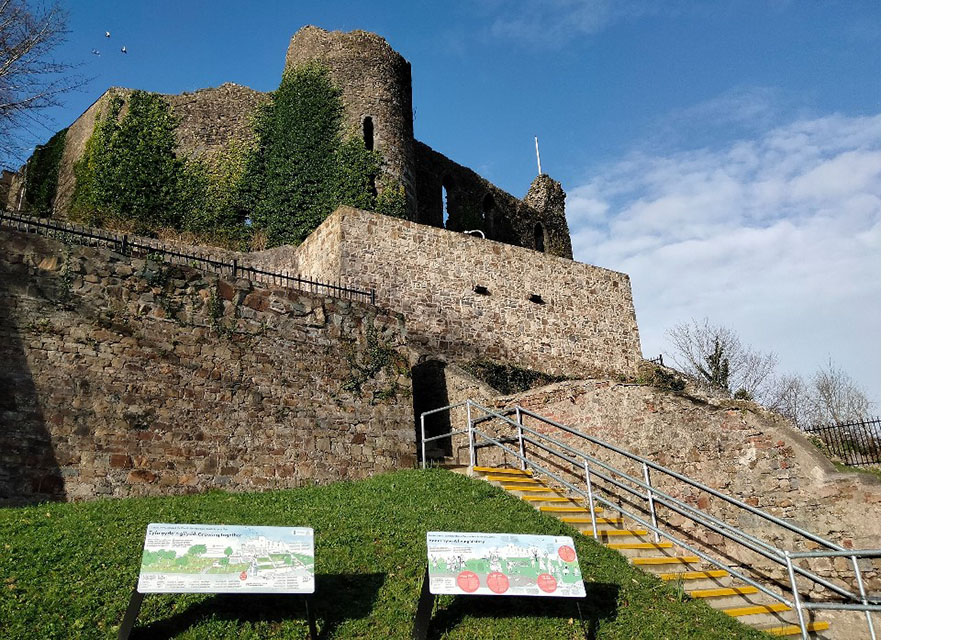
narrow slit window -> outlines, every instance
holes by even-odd
[[[374,148],[374,127],[371,115],[364,118],[362,125],[364,144],[366,149],[372,151]]]
[[[534,243],[536,251],[545,252],[544,232],[543,227],[539,222],[535,225],[534,232]]]

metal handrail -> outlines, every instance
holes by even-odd
[[[598,537],[594,504],[603,505],[653,531],[657,537],[662,536],[754,587],[796,611],[803,637],[808,638],[803,610],[830,609],[864,612],[872,639],[876,637],[870,613],[880,611],[880,596],[866,595],[858,559],[880,557],[880,549],[849,550],[715,490],[670,469],[518,406],[498,413],[470,400],[461,402],[421,413],[422,462],[426,465],[426,442],[466,433],[469,437],[471,466],[476,466],[477,440],[487,443],[478,446],[495,446],[519,460],[522,469],[529,467],[551,478],[574,493],[587,498],[594,536]],[[788,599],[708,553],[694,547],[659,527],[656,520],[655,504],[661,505],[741,546],[785,567],[790,581],[793,599]],[[652,486],[649,476],[650,467],[830,549],[810,552],[793,552],[778,548],[728,523],[687,504]],[[642,481],[564,442],[523,424],[524,414],[642,464],[645,477]],[[816,557],[848,557],[852,562],[860,593],[855,594],[806,569],[795,565],[793,560]],[[591,479],[602,480],[637,498],[648,500],[651,522],[596,493]],[[426,438],[424,416],[466,407],[468,428]],[[530,445],[571,465],[567,472],[582,469],[587,491],[566,480],[532,459],[523,448]],[[801,599],[797,584],[798,574],[841,595],[849,602],[815,602]],[[477,429],[478,424],[499,420],[517,431],[517,435],[506,439],[491,437]],[[520,452],[506,446],[504,442],[518,442]],[[545,464],[556,464],[552,459],[539,455]],[[600,487],[605,494],[617,495],[606,487]],[[473,410],[479,411],[482,415],[474,418]],[[597,472],[596,466],[610,473]],[[508,416],[512,413],[516,414],[516,421]],[[555,445],[560,451],[544,443]]]
[[[676,479],[686,483],[711,495],[734,505],[817,543],[835,550],[843,550],[842,546],[799,528],[786,521],[776,517],[694,480],[652,461],[636,455],[577,430],[520,407],[516,407],[523,413],[567,432],[582,438],[609,450],[646,465]]]
[[[657,502],[699,524],[742,545],[772,561],[787,567],[787,563],[783,556],[783,551],[729,524],[680,501],[646,483],[640,481],[587,454],[578,451],[566,444],[555,440],[528,427],[515,422],[501,414],[492,413],[504,421],[568,449],[584,459],[599,465],[639,485],[650,494],[657,494]],[[855,594],[804,568],[795,566],[794,570],[809,579],[847,598],[856,599]],[[631,488],[594,471],[594,475],[614,484],[619,487],[640,498],[646,497]],[[576,462],[534,441],[529,440],[526,442],[539,446],[572,463]],[[479,405],[475,405],[479,410],[490,411]],[[660,535],[664,534],[658,527],[653,527]]]

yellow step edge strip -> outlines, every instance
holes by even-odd
[[[531,476],[533,472],[510,468],[473,467],[473,470],[478,472],[503,475],[522,475]]]
[[[630,535],[641,536],[649,534],[648,530],[642,529],[617,529],[615,530],[598,530],[598,537],[600,538],[614,536],[625,536]],[[592,533],[588,534],[592,537]]]
[[[790,611],[791,607],[782,603],[775,603],[767,605],[759,605],[726,609],[721,610],[726,614],[735,617],[768,613],[774,613],[786,611]]]
[[[536,492],[547,493],[545,492],[562,493],[561,490],[546,486],[512,485],[507,485],[505,484],[500,487],[506,490],[515,491]]]
[[[582,502],[584,499],[580,497],[556,496],[526,496],[521,496],[522,500],[530,502]]]
[[[563,522],[573,524],[591,524],[591,519],[588,517],[574,517],[562,517],[559,519]],[[596,518],[597,524],[621,524],[624,520],[617,518]]]
[[[538,509],[543,512],[581,513],[589,513],[590,511],[588,507],[573,506],[542,506]],[[595,507],[594,510],[598,514],[604,510],[600,507]]]
[[[741,595],[748,595],[758,593],[759,588],[751,586],[744,586],[742,587],[707,589],[692,590],[687,594],[694,598],[708,598]]]
[[[536,478],[517,476],[485,476],[486,481],[495,482],[514,483],[521,484],[533,484],[544,485],[543,481]]]
[[[693,556],[683,556],[679,557],[645,558],[631,558],[631,564],[640,565],[649,565],[651,566],[673,564],[694,564],[700,562],[700,558]]]
[[[762,629],[762,631],[775,636],[784,636],[800,634],[803,633],[799,625],[787,625],[783,626]],[[815,632],[829,629],[830,623],[825,621],[817,621],[807,625],[807,630]]]
[[[634,543],[608,543],[605,545],[609,548],[618,550],[635,549],[664,549],[673,547],[673,542],[667,542],[653,543],[647,542],[638,542]]]
[[[724,570],[711,570],[709,571],[672,573],[668,573],[660,574],[660,578],[665,581],[671,581],[679,579],[686,580],[691,580],[728,577],[729,573]]]

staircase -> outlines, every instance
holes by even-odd
[[[849,549],[653,461],[518,406],[497,412],[469,400],[420,414],[420,453],[424,467],[430,459],[426,452],[442,439],[461,465],[460,470],[482,477],[623,554],[632,565],[657,575],[691,597],[701,599],[730,616],[774,636],[809,638],[839,637],[877,640],[874,616],[881,611],[879,594],[868,594],[860,567],[881,557],[880,549]],[[457,418],[447,433],[427,437],[425,418],[433,413],[457,411]],[[722,508],[709,512],[675,497],[676,487],[705,494]],[[853,586],[831,573],[834,558],[847,558],[854,572]],[[703,532],[720,535],[720,543],[703,543],[697,536]],[[830,609],[834,628],[817,613]],[[459,456],[469,453],[469,466],[463,466]],[[748,529],[737,525],[741,519],[753,523]],[[686,533],[688,524],[696,534],[692,537]]]
[[[804,631],[796,623],[796,614],[793,608],[764,594],[756,587],[735,581],[726,570],[713,568],[688,551],[678,548],[670,541],[655,541],[646,529],[632,528],[618,515],[605,513],[604,509],[596,506],[592,515],[582,496],[572,496],[564,489],[554,487],[535,476],[532,472],[514,468],[473,466],[474,473],[536,507],[579,530],[584,535],[592,536],[595,521],[598,541],[624,555],[632,565],[659,576],[665,582],[674,583],[691,598],[701,599],[739,621],[777,637],[801,637]],[[807,638],[827,638],[828,621],[807,622]]]

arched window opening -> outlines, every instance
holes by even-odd
[[[372,151],[374,148],[374,126],[371,116],[366,116],[364,119],[362,124],[364,144],[366,149]]]
[[[543,226],[539,223],[536,223],[534,230],[534,243],[536,251],[545,252],[544,233]]]
[[[481,208],[484,225],[489,225],[492,219],[492,215],[494,208],[494,201],[491,194],[487,193],[483,199]]]

